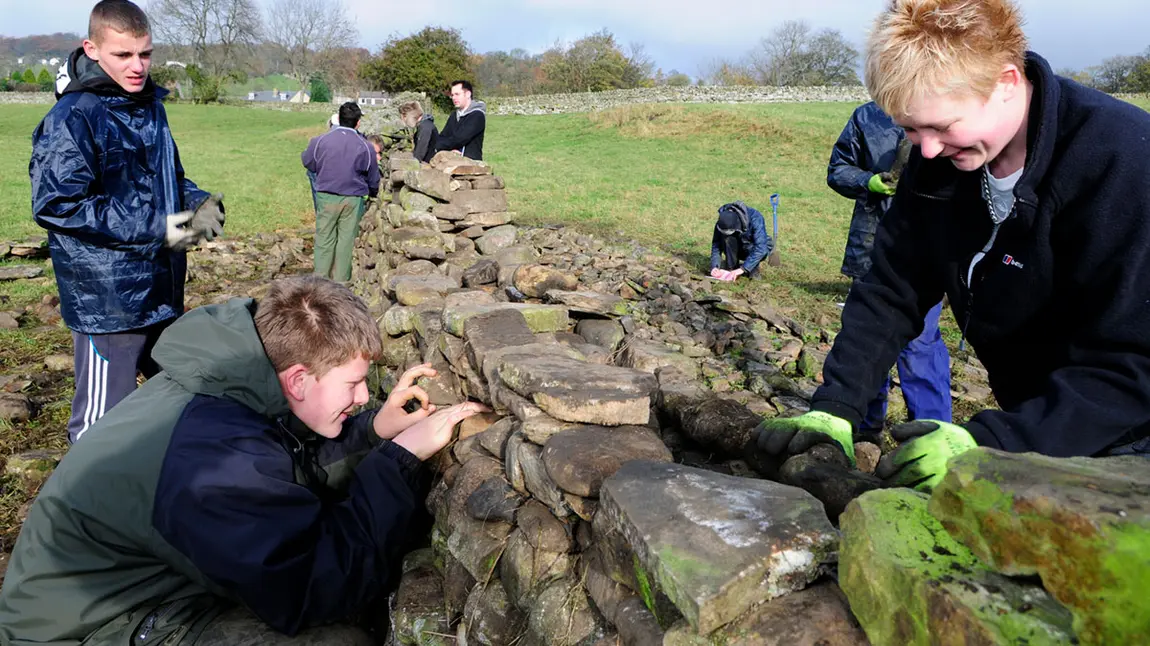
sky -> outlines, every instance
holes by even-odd
[[[715,58],[737,59],[755,47],[761,39],[786,20],[806,20],[813,28],[835,28],[860,49],[871,23],[884,4],[884,0],[673,0],[423,0],[398,2],[394,0],[342,0],[358,24],[360,45],[374,51],[392,34],[404,36],[429,25],[458,28],[476,53],[521,48],[537,54],[559,41],[569,42],[606,27],[622,44],[640,42],[663,71],[675,69],[695,77]],[[1145,0],[1017,0],[1024,14],[1032,49],[1045,56],[1055,68],[1084,68],[1111,56],[1145,53],[1150,47],[1150,2]],[[19,36],[53,32],[84,32],[92,0],[54,0],[30,3],[25,0],[0,0],[0,36]]]

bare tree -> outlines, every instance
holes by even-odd
[[[859,53],[837,30],[827,29],[814,32],[807,23],[800,21],[787,21],[762,40],[758,48],[750,53],[748,66],[758,82],[764,85],[788,86],[795,85],[857,85],[859,81],[856,70]]]
[[[322,60],[319,54],[327,50],[354,47],[358,39],[358,33],[342,0],[276,0],[268,9],[268,40],[277,47],[282,57],[289,67],[289,75],[305,85],[314,73],[320,70],[319,66]]]
[[[195,64],[206,74],[213,77],[221,77],[240,69],[257,40],[262,27],[259,9],[254,0],[154,0],[147,9],[158,40],[186,54],[190,59],[187,63]]]

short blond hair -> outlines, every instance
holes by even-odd
[[[375,361],[381,353],[380,333],[364,302],[343,285],[315,275],[307,275],[273,280],[266,295],[258,300],[254,318],[255,326],[274,369],[281,372],[297,364],[303,365],[313,376],[322,377],[329,370],[359,357]]]
[[[1023,71],[1027,44],[1022,28],[1022,16],[1012,0],[890,0],[886,10],[877,18],[866,48],[865,82],[872,99],[888,114],[894,117],[907,117],[908,106],[916,99],[926,96],[961,93],[985,99],[990,97],[1005,65],[1013,64]]]
[[[398,111],[401,118],[405,118],[408,114],[417,113],[421,115],[424,113],[420,103],[417,101],[410,101],[402,104],[398,107]]]

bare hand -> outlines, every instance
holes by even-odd
[[[391,439],[414,424],[425,419],[436,411],[436,406],[429,403],[429,397],[423,389],[413,384],[419,377],[434,377],[439,373],[428,364],[420,364],[409,369],[401,375],[396,386],[389,395],[385,403],[375,417],[374,426],[375,433],[382,439]],[[422,404],[415,412],[407,413],[404,409],[408,402],[414,399]]]
[[[441,410],[401,432],[392,441],[406,449],[421,460],[426,460],[441,450],[451,441],[454,427],[464,420],[479,412],[490,412],[490,408],[478,402],[465,402]]]

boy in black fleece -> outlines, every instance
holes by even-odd
[[[1150,246],[1150,113],[1055,75],[1044,58],[1027,51],[1019,13],[1010,0],[894,0],[878,19],[867,48],[866,82],[873,99],[904,128],[916,147],[897,189],[892,210],[880,223],[871,272],[852,288],[843,315],[843,326],[824,368],[825,382],[812,399],[812,412],[796,418],[764,421],[754,440],[762,458],[772,461],[822,442],[838,442],[853,461],[852,430],[857,429],[866,404],[906,342],[921,332],[923,315],[946,294],[965,337],[987,369],[1000,409],[978,412],[963,427],[925,419],[893,428],[892,436],[904,444],[878,471],[888,483],[930,490],[943,478],[948,459],[975,446],[1064,457],[1150,453]]]

